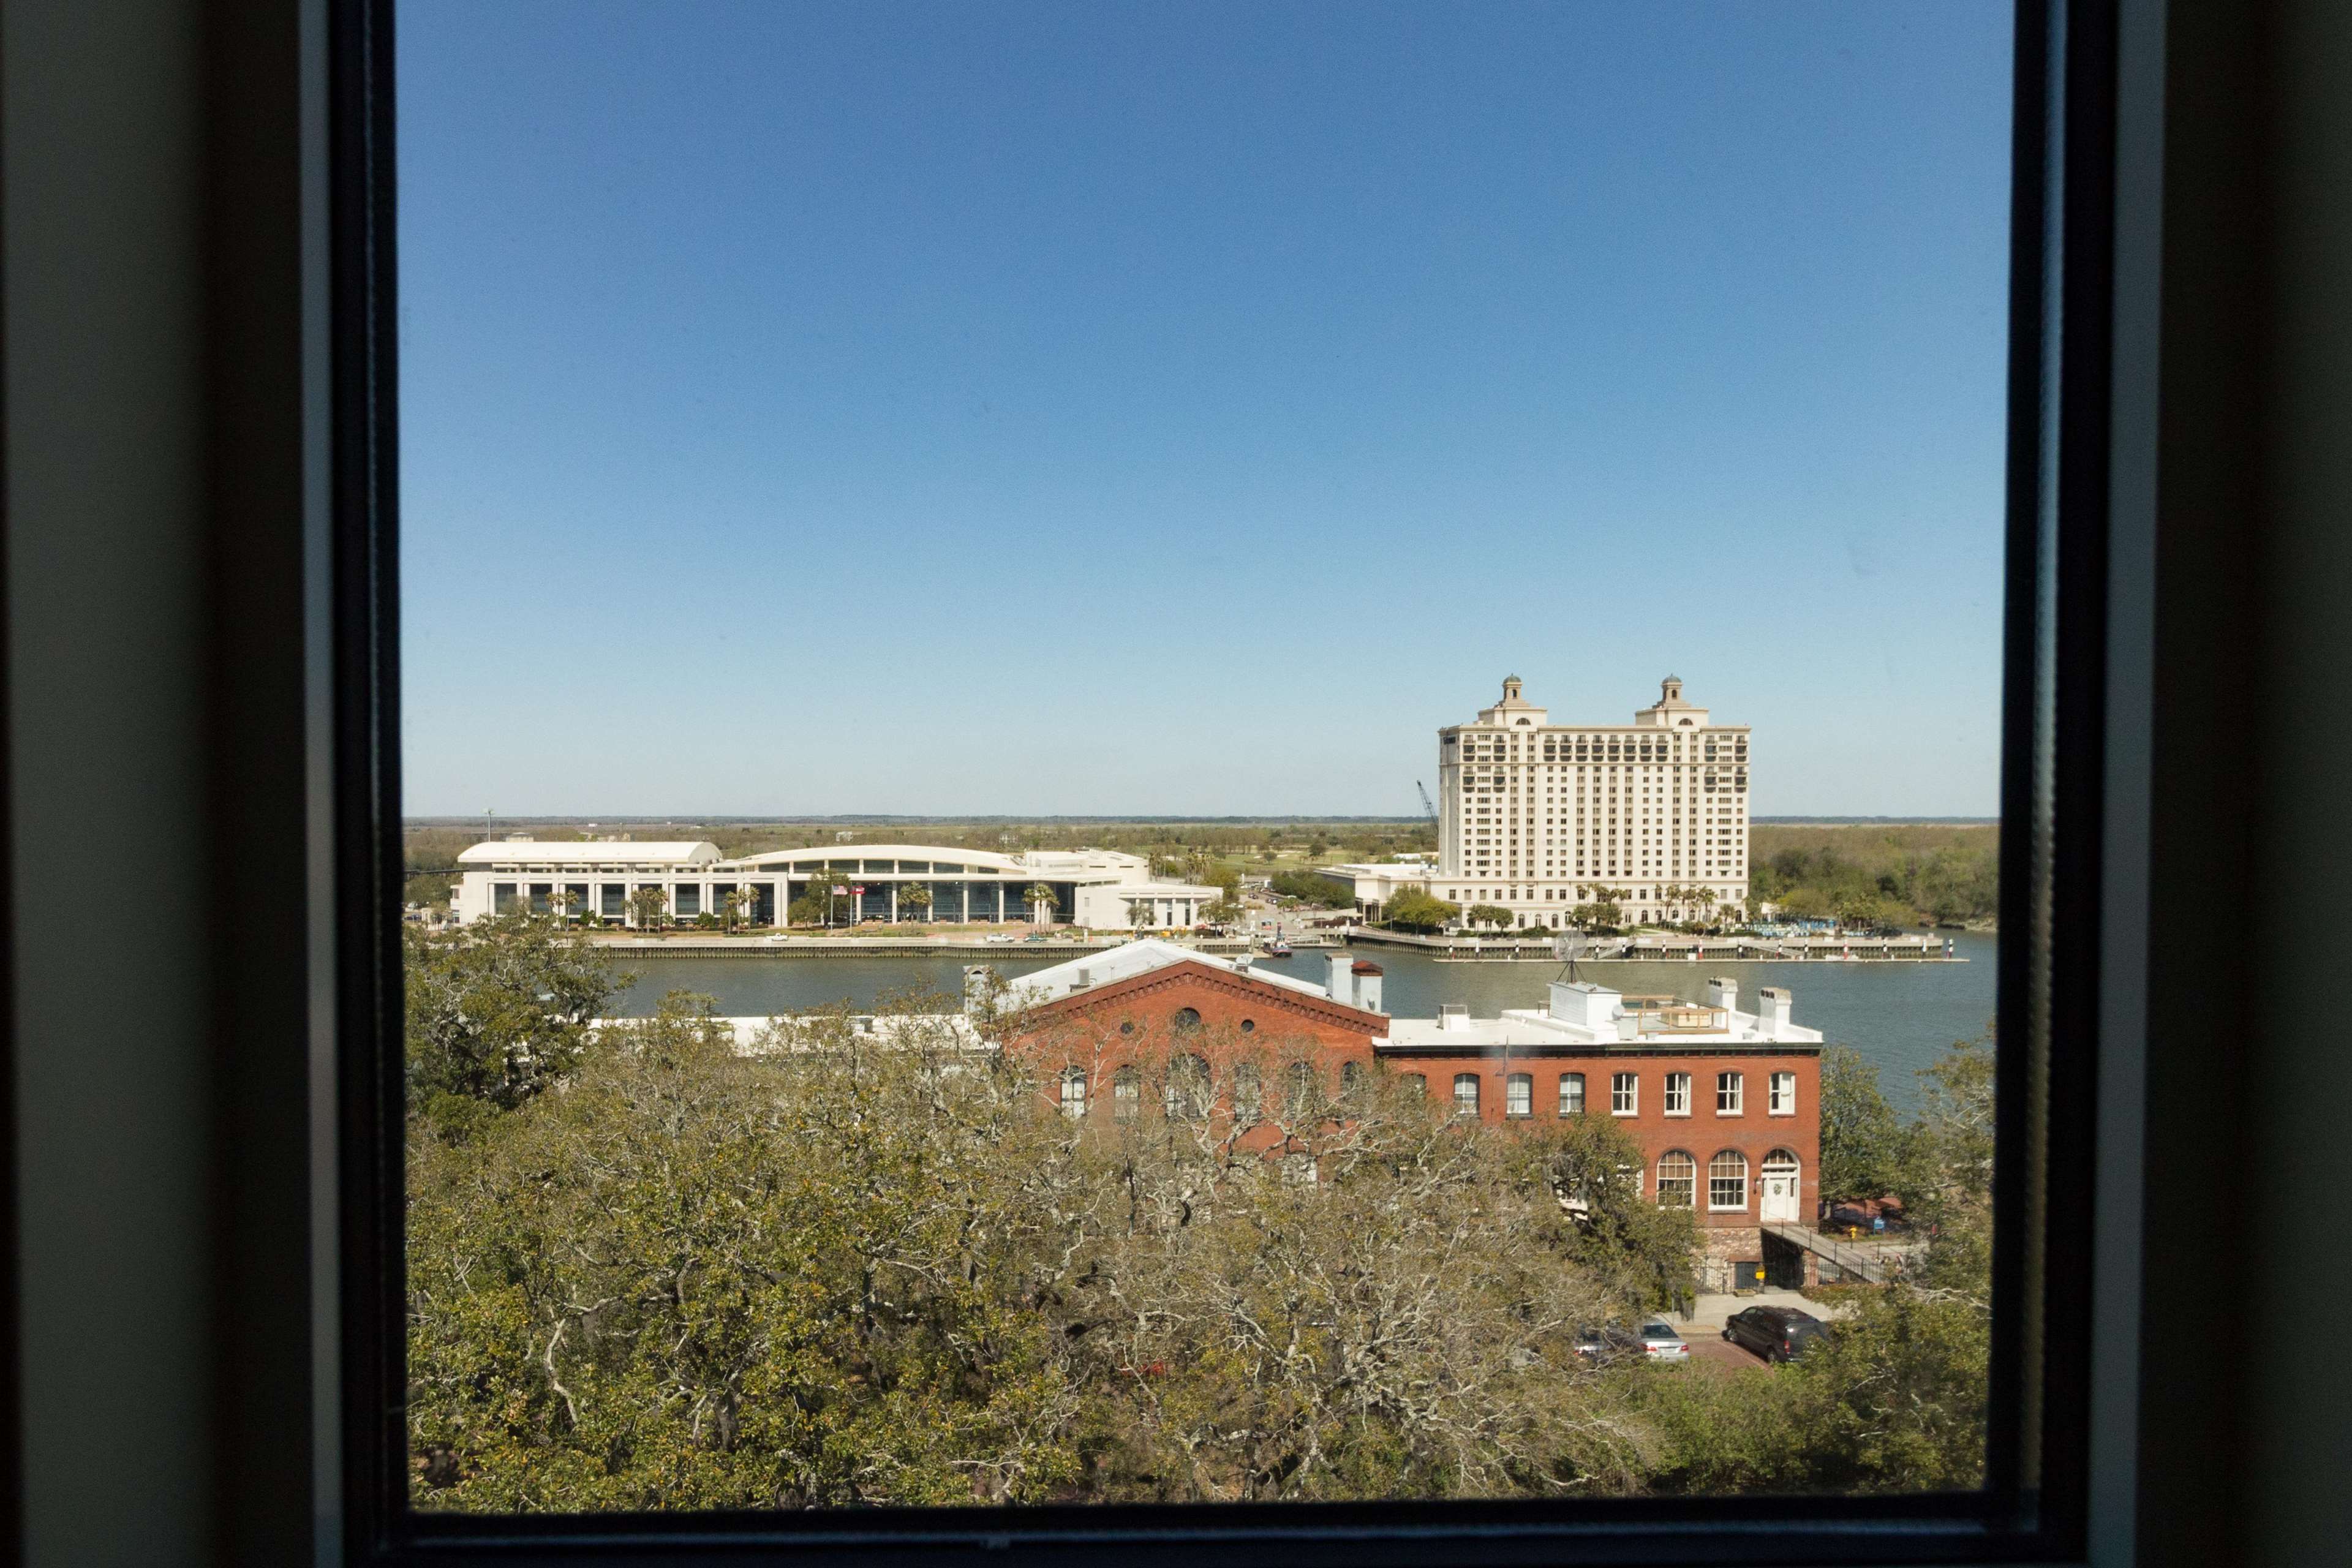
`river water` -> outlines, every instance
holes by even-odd
[[[1585,963],[1584,977],[1623,990],[1702,1000],[1706,978],[1724,973],[1739,982],[1741,1009],[1752,1012],[1756,989],[1775,984],[1792,993],[1792,1021],[1822,1031],[1828,1042],[1852,1045],[1880,1067],[1882,1087],[1899,1110],[1915,1102],[1916,1073],[1954,1040],[1983,1035],[1994,1016],[1996,938],[1974,933],[1939,933],[1952,936],[1963,963]],[[939,957],[706,958],[630,955],[635,979],[618,997],[614,1011],[626,1016],[649,1014],[665,993],[679,990],[710,995],[724,1016],[757,1016],[811,1009],[842,1002],[867,1009],[889,994],[925,990],[950,999],[961,993],[962,965],[982,961],[961,954]],[[1392,1016],[1431,1016],[1441,1002],[1467,1004],[1473,1016],[1495,1016],[1502,1008],[1538,1006],[1561,966],[1549,962],[1441,963],[1415,952],[1381,948],[1356,950],[1384,969],[1384,1006]],[[1286,962],[1260,958],[1259,963],[1312,981],[1323,978],[1328,950],[1302,949]],[[987,959],[1009,980],[1061,960],[1006,955]]]

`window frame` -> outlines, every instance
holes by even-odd
[[[2004,1136],[1996,1196],[1994,1367],[1987,1486],[1979,1492],[1891,1497],[1465,1500],[1288,1507],[878,1510],[848,1515],[446,1516],[407,1509],[402,1362],[399,611],[391,0],[323,0],[325,199],[316,217],[327,280],[322,332],[331,562],[325,609],[331,742],[329,875],[308,885],[332,942],[332,1087],[322,1122],[333,1237],[322,1334],[341,1375],[320,1440],[346,1563],[425,1563],[599,1562],[649,1564],[784,1554],[800,1563],[871,1561],[876,1551],[1054,1550],[1069,1561],[1195,1562],[1222,1543],[1279,1542],[1286,1556],[1363,1564],[1545,1559],[1658,1563],[1689,1559],[1822,1563],[2079,1560],[2084,1555],[2092,1466],[2090,1359],[2030,1357],[2029,1340],[2087,1328],[2094,1204],[2043,1205],[2034,1194],[2127,1180],[2099,1163],[2094,1138],[2101,1026],[2109,599],[2110,371],[2116,287],[2116,0],[2017,0],[2014,55],[2000,924],[2006,932],[2049,931],[2045,946],[2008,941],[2000,954],[1998,1111]],[[2161,136],[2161,94],[2137,82],[2130,132],[2144,142]],[[2137,1231],[2105,1243],[2108,1264],[2138,1258]],[[2145,990],[2145,971],[2116,958],[2119,979]],[[2132,1461],[2108,1448],[2102,1474]]]
[[[1529,1072],[1511,1072],[1506,1074],[1505,1086],[1504,1115],[1506,1120],[1528,1120],[1533,1117],[1533,1074]]]

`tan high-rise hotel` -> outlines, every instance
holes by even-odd
[[[1567,910],[1612,889],[1628,918],[1638,921],[1692,919],[1745,900],[1748,883],[1748,727],[1712,724],[1707,710],[1685,702],[1679,679],[1665,677],[1658,703],[1637,711],[1631,725],[1558,725],[1523,698],[1517,676],[1505,679],[1502,700],[1469,722],[1439,731],[1439,868],[1431,890],[1465,907],[1484,902],[1508,909],[1525,924],[1561,929]]]

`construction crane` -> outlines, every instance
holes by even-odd
[[[1424,811],[1433,826],[1436,826],[1438,818],[1436,809],[1423,784],[1417,780],[1416,784]]]

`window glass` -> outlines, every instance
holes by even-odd
[[[1454,1109],[1457,1115],[1475,1117],[1479,1109],[1480,1079],[1475,1073],[1460,1073],[1454,1076],[1453,1086]]]
[[[401,0],[398,12],[399,681],[406,986],[403,1485],[421,1510],[542,1516],[646,1508],[900,1520],[907,1510],[1965,1490],[1981,1479],[1987,1284],[2001,716],[2011,27],[2001,7],[1183,5],[549,6]],[[1555,1319],[1637,1323],[1762,1262],[1802,1284],[1807,1226],[1861,1199],[1886,1221],[1839,1304],[1901,1397],[1765,1375],[1685,1379],[1674,1415],[1561,1354]],[[1889,1352],[1891,1323],[1955,1349],[1937,1378]],[[1385,1340],[1328,1292],[1397,1303]],[[1895,1407],[1916,1414],[1858,1458],[1850,1436]]]
[[[1708,1199],[1710,1210],[1744,1210],[1747,1205],[1748,1162],[1744,1155],[1734,1150],[1725,1150],[1716,1154],[1708,1163]]]

